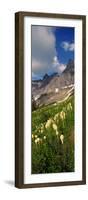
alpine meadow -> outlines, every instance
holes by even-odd
[[[75,113],[74,112],[74,105],[75,97],[74,93],[75,89],[74,80],[75,67],[74,60],[74,28],[70,27],[58,27],[40,26],[36,26],[32,25],[32,115],[31,113],[32,121],[32,132],[31,136],[32,144],[32,154],[31,158],[32,160],[32,164],[31,173],[34,174],[57,173],[68,172],[74,172],[75,167],[74,156],[75,153],[74,142],[75,135],[74,130],[74,122],[75,124],[74,117]]]

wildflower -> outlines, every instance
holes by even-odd
[[[44,127],[44,125],[42,125],[41,128],[41,133],[43,133]]]
[[[55,131],[57,131],[57,125],[54,123],[52,126]]]
[[[36,144],[38,144],[42,142],[42,139],[38,138],[36,138],[35,141]]]
[[[66,112],[62,111],[60,113],[60,117],[63,121],[65,118],[65,113]]]
[[[63,144],[64,140],[64,135],[62,133],[60,136],[61,143]]]
[[[41,130],[41,133],[43,133],[43,130]]]
[[[43,140],[46,140],[46,136],[42,137],[45,139]]]
[[[35,139],[35,143],[37,144],[38,143],[38,139],[39,138]]]
[[[35,139],[36,138],[39,136],[35,135]]]
[[[38,143],[40,140],[40,138],[37,138]]]
[[[58,118],[59,120],[59,113],[57,113],[54,117],[55,122]]]
[[[53,122],[53,121],[54,120],[51,119],[47,120],[45,127],[46,129],[50,127]]]
[[[56,129],[56,134],[58,137],[59,133]]]

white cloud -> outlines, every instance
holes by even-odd
[[[59,73],[60,74],[65,70],[66,66],[65,64],[60,63],[57,57],[55,56],[53,59],[53,67],[54,71]]]
[[[53,59],[53,62],[56,63],[58,62],[58,59],[56,55]]]
[[[74,51],[74,43],[71,43],[69,47],[69,51]]]
[[[46,73],[54,72],[58,72],[61,73],[64,65],[59,63],[57,56],[56,47],[56,39],[54,33],[54,29],[51,28],[53,27],[39,26],[32,26],[32,71],[34,75],[34,77],[38,76],[41,77]]]
[[[32,71],[36,73],[45,73],[45,71],[48,71],[51,66],[52,60],[52,59],[56,54],[55,42],[55,38],[54,34],[52,30],[53,29],[49,27],[39,26],[32,26]]]
[[[66,51],[74,51],[74,43],[66,42],[68,41],[63,41],[61,45],[62,48]]]
[[[60,74],[65,70],[66,66],[65,64],[59,64],[57,68],[57,72]]]

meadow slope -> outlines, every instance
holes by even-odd
[[[74,96],[72,96],[62,103],[57,103],[40,108],[32,112],[32,172],[33,174],[48,173],[71,172],[75,171],[74,170]]]

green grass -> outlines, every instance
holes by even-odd
[[[40,108],[32,112],[32,172],[33,174],[46,173],[50,173],[69,172],[73,172],[74,170],[74,97],[72,96],[66,101],[62,103],[49,105],[42,108]],[[62,135],[64,136],[63,143],[62,142],[60,138],[61,134]]]

